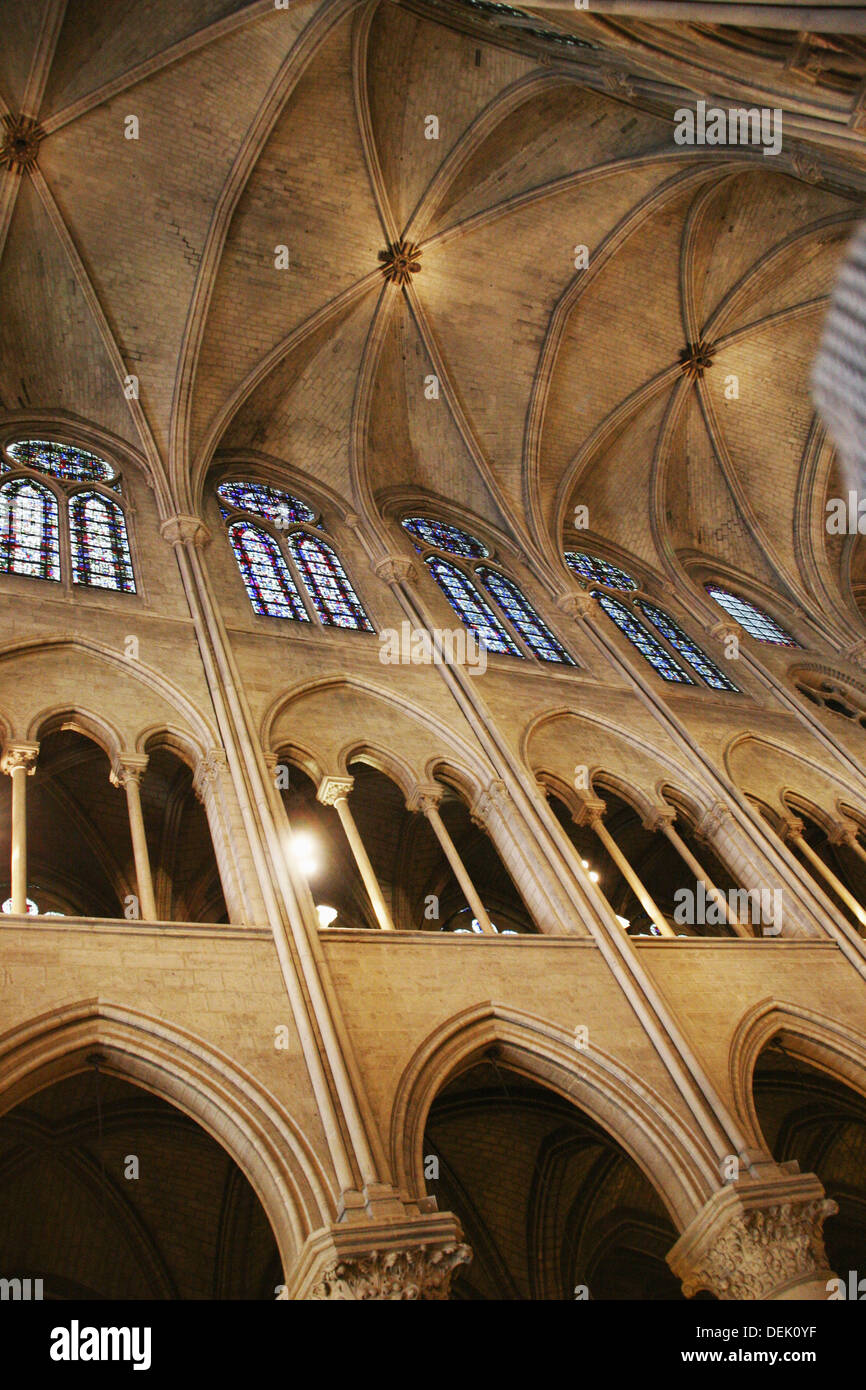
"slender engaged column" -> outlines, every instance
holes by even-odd
[[[381,929],[394,931],[394,927],[377,879],[354,820],[347,799],[353,785],[353,778],[324,777],[318,789],[317,798],[323,805],[332,805],[336,809]]]
[[[696,882],[703,881],[708,897],[712,896],[720,905],[728,925],[738,936],[748,939],[754,939],[754,935],[745,924],[741,924],[730,908],[725,894],[715,886],[709,876],[673,826],[674,811],[668,816],[667,812],[659,811],[643,821],[644,827],[651,830],[661,830],[666,837],[695,876]]]
[[[406,805],[410,811],[421,811],[429,822],[444,852],[471,909],[483,932],[489,934],[496,934],[488,915],[452,839],[439,814],[438,805],[441,795],[438,789],[428,788],[416,788]]]
[[[586,820],[603,844],[648,914],[663,936],[675,939],[676,935],[638,876],[604,825],[602,819],[604,804],[600,802],[586,802]]]
[[[12,777],[11,887],[12,913],[19,915],[27,915],[27,838],[26,815],[26,789],[27,777],[34,774],[39,748],[38,744],[21,743],[8,746],[2,758],[2,770]]]
[[[866,927],[866,911],[817,854],[807,843],[802,834],[802,822],[793,822],[789,828],[787,837],[794,846],[799,849],[808,861],[825,880],[835,893],[851,910],[862,927]]]
[[[115,786],[123,787],[125,791],[136,873],[136,881],[142,918],[147,921],[157,921],[157,912],[140,797],[140,779],[146,768],[149,759],[144,755],[122,754],[113,764],[110,779]]]

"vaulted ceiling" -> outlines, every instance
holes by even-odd
[[[590,531],[675,581],[701,562],[781,590],[793,604],[820,605],[837,631],[856,635],[866,584],[864,542],[825,533],[825,500],[845,489],[809,400],[808,381],[830,286],[866,191],[866,41],[857,37],[667,24],[530,5],[520,14],[463,0],[295,0],[286,8],[237,0],[0,0],[0,116],[37,122],[33,164],[7,134],[8,169],[0,169],[0,419],[67,419],[139,453],[164,513],[195,510],[215,452],[240,451],[315,485],[384,542],[383,511],[411,487],[505,532],[550,577],[576,505],[588,507]],[[783,151],[675,145],[672,112],[697,100],[781,108]],[[405,286],[386,279],[379,252],[403,240],[419,249]],[[683,351],[702,341],[712,364],[697,375],[683,371]],[[123,391],[128,373],[139,378],[138,400]]]

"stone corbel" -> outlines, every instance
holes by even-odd
[[[826,1198],[819,1180],[812,1174],[796,1174],[771,1181],[731,1185],[716,1192],[688,1226],[666,1258],[681,1281],[686,1298],[706,1289],[722,1300],[826,1300],[828,1280],[833,1276],[825,1252],[822,1228],[824,1219],[838,1210],[836,1203]]]
[[[739,643],[746,634],[742,626],[733,619],[729,618],[715,621],[707,627],[708,634],[718,642],[723,643],[733,637]]]
[[[388,556],[372,565],[375,574],[385,583],[392,585],[403,583],[417,584],[418,578],[418,571],[410,558],[403,556]]]
[[[590,593],[583,590],[567,590],[557,596],[555,601],[557,608],[568,616],[577,619],[588,618],[597,607],[597,602]]]
[[[211,539],[211,532],[199,518],[186,514],[177,514],[164,520],[160,526],[160,533],[167,542],[173,546],[183,545],[191,542],[200,549],[209,543]]]

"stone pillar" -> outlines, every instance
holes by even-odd
[[[824,1219],[838,1210],[836,1203],[826,1198],[819,1180],[813,1174],[796,1174],[773,1181],[737,1184],[717,1191],[686,1229],[667,1257],[669,1265],[682,1281],[686,1298],[706,1289],[722,1300],[827,1300],[827,1281],[834,1276],[825,1254],[822,1228]]]
[[[853,896],[846,887],[808,844],[803,836],[804,824],[798,818],[793,818],[784,825],[784,838],[797,848],[819,876],[823,878],[833,891],[850,909],[862,928],[866,928],[866,910]]]
[[[157,911],[140,797],[140,780],[149,762],[146,755],[123,753],[116,758],[112,766],[110,777],[112,784],[125,789],[136,874],[136,880],[141,916],[146,921],[157,921]]]
[[[675,816],[674,808],[660,808],[651,812],[643,820],[643,824],[646,829],[653,831],[661,830],[690,870],[695,875],[696,883],[703,881],[708,897],[712,896],[721,907],[725,920],[736,935],[748,939],[754,939],[754,933],[745,925],[740,923],[728,904],[727,897],[714,884],[700,863],[675,829],[673,823]]]
[[[433,1212],[417,1219],[397,1222],[390,1226],[358,1225],[325,1228],[309,1236],[285,1289],[288,1300],[383,1301],[448,1300],[453,1272],[461,1265],[471,1262],[472,1252],[462,1241],[462,1229],[453,1214]]]
[[[11,887],[12,913],[19,915],[27,915],[27,850],[26,791],[27,777],[34,775],[39,748],[37,743],[8,744],[2,759],[2,770],[12,777],[11,873]]]
[[[323,805],[333,805],[336,809],[381,929],[394,931],[394,927],[373,869],[348,804],[348,795],[353,785],[353,779],[325,776],[317,790],[317,798]]]
[[[439,787],[417,787],[407,801],[407,807],[411,812],[420,811],[427,818],[463,892],[469,906],[484,933],[495,934],[493,926],[455,845],[440,816],[438,806],[442,794]]]
[[[627,859],[603,824],[602,818],[605,808],[604,802],[597,798],[584,797],[582,807],[582,819],[576,819],[576,824],[588,823],[596,834],[621,872],[655,925],[663,936],[671,938],[676,935]]]
[[[193,790],[205,811],[230,921],[237,924],[265,925],[269,919],[256,877],[255,867],[245,839],[243,823],[232,783],[226,755],[222,749],[212,748],[198,761],[193,778]]]

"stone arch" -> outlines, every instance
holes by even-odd
[[[39,742],[50,734],[65,731],[72,731],[80,734],[97,745],[112,762],[125,748],[121,734],[108,719],[96,714],[82,706],[76,705],[42,711],[34,717],[27,731],[27,742]]]
[[[291,1269],[307,1234],[334,1218],[334,1204],[327,1177],[307,1140],[281,1104],[247,1073],[201,1038],[153,1016],[96,998],[66,1003],[0,1036],[0,1113],[4,1113],[47,1086],[85,1070],[87,1055],[97,1047],[104,1072],[130,1081],[171,1104],[191,1118],[228,1152],[251,1184],[270,1222],[285,1272]]]
[[[704,1139],[670,1109],[661,1097],[624,1066],[598,1049],[576,1050],[574,1037],[550,1022],[488,1001],[468,1008],[450,1018],[425,1039],[406,1066],[396,1090],[390,1129],[391,1162],[400,1187],[407,1192],[424,1193],[423,1136],[433,1100],[448,1083],[495,1047],[497,1056],[511,1069],[574,1102],[620,1144],[655,1188],[678,1229],[684,1229],[718,1184],[715,1160]]]
[[[834,818],[840,798],[860,800],[859,792],[836,769],[828,769],[826,755],[814,739],[805,730],[801,733],[802,745],[795,751],[778,740],[742,732],[729,742],[724,752],[724,764],[729,777],[746,797],[770,806],[777,816],[788,814],[788,797],[793,796],[803,799],[801,788],[809,786],[811,802],[830,819]]]
[[[408,797],[415,782],[415,776],[412,768],[402,757],[365,740],[348,743],[338,754],[338,768],[342,775],[351,776],[351,763],[363,763],[389,778]]]
[[[848,1023],[841,1023],[799,1004],[767,997],[754,1005],[743,1015],[732,1039],[729,1055],[729,1077],[735,1110],[747,1139],[759,1149],[766,1148],[754,1101],[753,1086],[754,1071],[760,1054],[775,1037],[784,1038],[787,1050],[866,1097],[866,1034],[856,1032]]]

